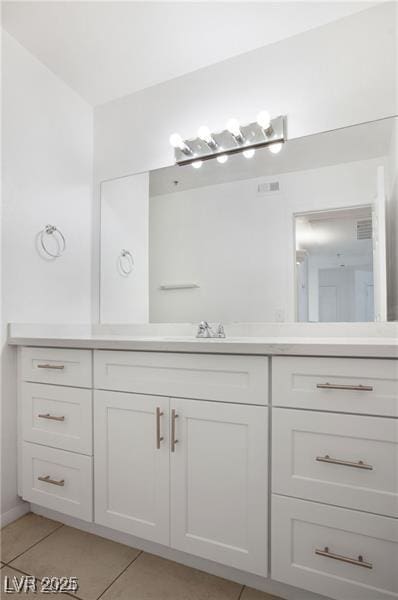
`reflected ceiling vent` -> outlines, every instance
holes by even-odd
[[[273,182],[269,182],[258,184],[257,193],[259,194],[263,194],[276,193],[280,191],[280,186],[279,181],[271,181]]]
[[[373,239],[372,238],[372,219],[363,219],[357,221],[357,240]]]

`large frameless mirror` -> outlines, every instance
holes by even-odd
[[[261,148],[249,159],[241,155],[230,156],[228,162],[207,161],[198,169],[175,166],[103,182],[101,186],[101,232],[100,319],[104,323],[197,322],[201,320],[231,322],[264,322],[287,321],[341,322],[386,320],[386,229],[385,208],[396,173],[393,159],[396,118],[377,121],[288,141],[278,155]]]

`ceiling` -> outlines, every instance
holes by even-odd
[[[373,246],[371,238],[357,240],[357,225],[358,221],[366,220],[372,222],[372,212],[370,207],[361,207],[355,209],[349,208],[345,210],[316,213],[313,218],[309,215],[297,217],[296,222],[296,242],[300,250],[305,250],[312,256],[324,256],[335,257],[337,265],[343,266],[348,256],[358,256],[362,258],[364,263],[371,261]]]
[[[195,70],[344,17],[372,6],[376,2],[342,1],[291,2],[287,1],[228,2],[213,1],[191,2],[187,0],[178,2],[80,1],[2,1],[2,26],[28,50],[92,105],[98,105]]]

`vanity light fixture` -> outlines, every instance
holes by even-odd
[[[189,146],[184,142],[181,136],[177,133],[173,133],[170,137],[169,139],[170,143],[174,148],[179,150],[183,153],[188,156],[193,155],[193,153]]]
[[[277,154],[281,151],[282,147],[282,143],[277,143],[272,145],[271,145],[269,149],[271,153],[276,154]]]
[[[257,148],[268,147],[273,154],[278,154],[287,138],[287,117],[282,115],[272,119],[267,111],[261,111],[257,116],[255,121],[245,125],[240,124],[236,119],[229,119],[226,128],[219,132],[211,132],[207,126],[200,126],[196,138],[184,140],[179,134],[175,133],[170,137],[170,142],[174,149],[176,164],[181,165],[191,165],[195,168],[200,168],[203,162],[215,158],[221,165],[227,161],[229,155],[241,153],[248,159],[253,157]]]
[[[268,111],[263,110],[258,113],[257,118],[257,124],[265,131],[269,131],[271,128],[271,119],[269,114]]]
[[[237,119],[231,118],[227,123],[227,129],[231,134],[235,140],[237,144],[243,144],[245,141],[244,135],[243,135],[241,130],[240,125]]]
[[[243,150],[243,154],[245,158],[249,159],[253,157],[255,154],[255,149],[253,148],[247,150]]]
[[[218,145],[212,136],[210,129],[206,126],[201,126],[198,130],[197,134],[199,138],[205,142],[209,147],[211,150],[215,151],[218,149]]]

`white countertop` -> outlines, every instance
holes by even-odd
[[[157,326],[138,326],[44,325],[10,324],[8,341],[9,345],[99,349],[193,353],[283,355],[398,358],[397,324],[365,324],[370,329],[355,327],[362,324],[349,324],[335,331],[338,335],[319,336],[314,334],[330,332],[323,326],[314,324],[262,324],[257,327],[259,335],[253,335],[256,327],[232,325],[226,327],[227,335],[226,339],[197,339],[194,335],[194,326],[190,325],[175,326],[164,324]],[[228,328],[235,334],[239,331],[247,335],[228,335]],[[290,331],[296,335],[286,335]],[[345,331],[347,336],[341,335]]]

